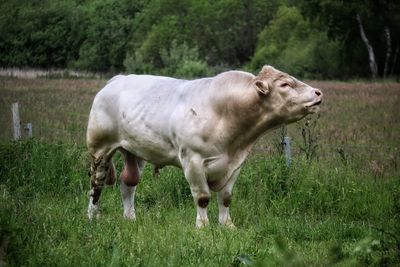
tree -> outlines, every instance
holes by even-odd
[[[2,56],[0,62],[1,66],[38,67],[65,67],[69,61],[76,59],[79,56],[77,52],[83,40],[82,29],[81,27],[83,19],[80,7],[76,7],[74,1],[48,1],[7,1],[2,3],[0,7],[2,10],[0,17],[0,47]]]
[[[122,1],[116,0],[96,0],[88,2],[85,6],[85,15],[87,18],[85,25],[85,31],[86,37],[79,50],[79,59],[73,65],[81,69],[86,69],[98,71],[114,71],[123,69],[123,64],[126,53],[127,45],[131,35],[132,23],[135,14],[141,7],[141,3],[133,0],[126,0]]]
[[[288,72],[296,76],[307,78],[334,78],[339,76],[341,44],[338,42],[328,40],[326,31],[317,29],[314,25],[304,18],[296,7],[281,6],[277,12],[275,17],[263,30],[260,34],[256,50],[254,56],[250,62],[249,68],[255,71],[259,69],[265,64],[271,64]]]
[[[146,5],[140,14],[135,17],[133,24],[135,26],[129,47],[128,62],[142,62],[143,66],[147,69],[149,65],[155,70],[166,67],[161,57],[161,49],[169,50],[174,40],[180,45],[184,43],[192,48],[197,48],[199,52],[199,58],[204,59],[209,65],[218,66],[239,66],[248,61],[254,52],[258,33],[272,17],[278,5],[275,1],[249,0],[244,1],[234,0],[207,1],[189,0],[181,1],[175,0],[153,0]]]
[[[380,1],[368,0],[334,1],[336,0],[303,0],[298,4],[304,14],[317,22],[323,27],[327,28],[330,38],[343,42],[345,46],[345,54],[344,56],[347,60],[348,71],[354,69],[358,69],[359,74],[367,73],[367,69],[363,66],[368,66],[372,77],[379,75],[387,76],[390,63],[394,68],[396,64],[396,56],[391,54],[391,49],[394,43],[398,48],[399,39],[398,34],[389,34],[393,32],[399,33],[400,27],[400,2],[392,0],[384,0]],[[359,50],[363,46],[368,49]],[[354,77],[354,72],[349,74]],[[364,51],[362,54],[358,51]]]
[[[77,68],[87,70],[115,73],[126,70],[142,73],[146,72],[176,75],[184,73],[213,73],[228,69],[246,67],[256,71],[261,65],[272,64],[296,75],[320,78],[383,76],[399,75],[400,23],[400,2],[393,0],[351,0],[347,1],[327,0],[216,0],[46,0],[2,0],[0,4],[0,66],[5,67]],[[182,54],[181,61],[175,61],[181,70],[172,65],[170,55]],[[196,60],[183,60],[186,51],[196,51]]]
[[[376,63],[374,50],[369,41],[365,33],[361,18],[358,12],[356,15],[360,30],[360,33],[361,37],[367,48],[369,57],[369,64],[372,75],[372,79],[373,77],[375,79],[378,75],[378,68]]]

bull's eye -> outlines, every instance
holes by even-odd
[[[279,86],[283,88],[284,87],[286,87],[290,85],[287,83],[283,83]]]

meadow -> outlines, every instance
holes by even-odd
[[[151,165],[147,165],[136,195],[137,222],[131,222],[122,218],[122,207],[118,184],[104,190],[101,200],[102,216],[100,220],[88,221],[86,217],[89,183],[88,170],[89,158],[84,145],[86,125],[91,103],[96,92],[105,84],[106,80],[74,79],[19,79],[0,78],[0,265],[21,266],[296,266],[391,266],[400,264],[400,137],[400,83],[374,82],[309,81],[312,85],[322,89],[325,96],[319,115],[268,133],[257,143],[252,154],[245,163],[235,186],[231,214],[237,230],[230,230],[218,225],[216,198],[214,194],[209,208],[210,224],[208,228],[199,230],[194,228],[195,210],[188,186],[180,169],[169,167],[162,169],[159,177],[153,177]],[[11,102],[19,101],[22,123],[32,122],[34,138],[30,140],[12,141]],[[281,139],[286,134],[293,139],[292,164],[288,167],[282,153]],[[117,153],[115,160],[118,171],[123,166]]]

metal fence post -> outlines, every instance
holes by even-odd
[[[291,138],[287,136],[285,136],[283,141],[285,157],[286,158],[287,166],[290,166],[291,164]]]
[[[19,140],[21,137],[21,129],[19,113],[19,107],[18,102],[16,102],[12,104],[12,108],[13,124],[13,131],[14,129],[13,136],[14,140]]]
[[[28,122],[24,128],[24,130],[26,130],[28,134],[28,137],[31,138],[33,137],[32,128],[32,123],[29,122],[29,124]]]

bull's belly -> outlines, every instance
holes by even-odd
[[[177,152],[172,143],[167,133],[162,130],[168,128],[166,124],[167,119],[164,119],[153,114],[149,111],[143,109],[138,113],[133,111],[127,112],[123,112],[120,114],[121,120],[119,127],[119,138],[120,146],[135,155],[153,164],[162,166],[169,165],[180,166]]]
[[[171,165],[181,167],[178,157],[177,153],[173,147],[169,143],[165,142],[157,142],[149,140],[146,142],[134,140],[125,139],[120,142],[121,147],[130,152],[136,156],[141,158],[155,165],[162,166]]]

